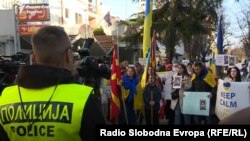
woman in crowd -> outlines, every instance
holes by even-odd
[[[161,93],[159,89],[155,84],[155,79],[153,75],[150,75],[148,79],[148,82],[143,92],[143,99],[145,107],[145,114],[146,124],[149,125],[158,125],[159,123],[159,116],[158,112],[160,107]]]
[[[228,76],[224,78],[226,79],[223,80],[227,81],[232,82],[241,82],[241,77],[240,70],[235,66],[236,67],[232,67],[230,70],[230,72]]]
[[[134,107],[134,97],[137,93],[137,89],[136,88],[139,82],[139,80],[136,76],[136,73],[134,68],[132,67],[128,67],[126,74],[123,77],[122,81],[122,85],[124,88],[126,92],[121,95],[123,95],[122,97],[124,101],[122,101],[123,105],[121,110],[121,114],[120,123],[123,124],[135,124],[136,122],[136,117]]]
[[[191,86],[191,77],[188,72],[186,66],[184,64],[180,64],[178,67],[178,73],[173,77],[177,76],[181,76],[182,80],[181,81],[181,88],[177,90],[179,96],[174,100],[173,98],[171,101],[171,106],[175,113],[175,118],[174,123],[175,125],[179,125],[182,124],[182,119],[183,101],[184,91],[189,89]],[[191,124],[191,116],[189,115],[184,115],[184,120],[185,124]]]
[[[163,89],[163,85],[161,79],[157,74],[154,68],[150,66],[148,68],[148,74],[147,78],[149,78],[150,75],[153,75],[155,79],[155,83],[156,85],[160,90],[161,92]]]

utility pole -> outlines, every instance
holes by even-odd
[[[14,41],[15,53],[19,52],[21,51],[20,44],[19,29],[19,7],[21,7],[17,4],[14,4],[13,7],[13,16],[15,25],[14,30]]]
[[[63,14],[63,0],[59,1],[62,3],[60,3],[61,9],[61,21],[62,27],[64,23]]]

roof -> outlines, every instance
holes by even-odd
[[[98,35],[100,36],[95,36],[96,41],[97,41],[104,50],[107,55],[112,48],[113,44],[112,36],[106,35]]]

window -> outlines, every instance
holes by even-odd
[[[68,18],[69,18],[69,9],[65,8],[65,17]]]

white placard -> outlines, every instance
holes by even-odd
[[[232,55],[228,55],[228,66],[230,67],[234,67],[236,63],[236,56]]]
[[[183,103],[183,114],[198,115],[203,115],[207,116],[209,115],[210,107],[210,98],[208,98],[209,92],[184,92]]]
[[[144,66],[145,66],[146,62],[146,58],[139,58],[139,63]]]
[[[173,79],[173,88],[178,89],[180,89],[181,88],[182,76],[175,76]]]
[[[182,60],[182,63],[186,65],[191,61],[189,60]]]
[[[218,118],[221,120],[240,110],[250,106],[250,88],[249,90],[250,83],[248,82],[228,82],[221,80],[219,80],[218,88],[217,92],[216,105],[215,112]]]
[[[216,58],[215,62],[216,66],[228,66],[228,55],[222,54],[218,54],[217,56],[216,54]]]

